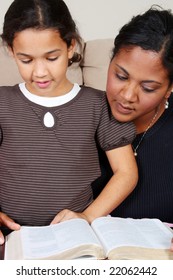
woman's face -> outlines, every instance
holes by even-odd
[[[127,47],[120,50],[111,62],[108,70],[107,87],[107,97],[111,107],[112,113],[117,120],[124,122],[133,120],[135,122],[143,119],[147,123],[154,115],[157,109],[160,110],[159,113],[163,113],[166,100],[169,96],[171,92],[171,88],[169,85],[168,73],[162,64],[158,53],[151,51],[144,50],[137,46],[133,47]]]

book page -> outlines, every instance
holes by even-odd
[[[20,234],[20,230],[16,230],[18,231],[13,231],[13,232],[6,236],[5,241],[5,250],[4,259],[7,260],[23,259],[22,249],[21,242]]]
[[[58,224],[49,226],[41,227],[22,227],[21,232],[21,236],[23,247],[23,253],[25,259],[38,259],[60,254],[62,252],[70,250],[68,249],[76,248],[80,246],[90,244],[94,244],[100,248],[100,244],[95,234],[88,223],[82,219],[73,219],[71,220],[65,221]],[[82,251],[81,254],[82,257]]]
[[[130,218],[122,219],[124,218],[107,217],[103,217],[95,220],[92,224],[92,226],[104,246],[105,250],[107,253],[114,248],[118,247],[125,246],[129,247],[130,246],[146,248],[169,249],[170,245],[171,238],[173,237],[173,233],[160,221],[156,219],[134,219]]]

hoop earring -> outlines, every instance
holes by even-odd
[[[168,109],[169,105],[168,99],[167,101],[166,99],[165,105],[165,109]]]

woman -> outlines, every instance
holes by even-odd
[[[130,22],[124,25],[115,39],[112,59],[108,70],[107,89],[107,97],[113,114],[116,119],[121,122],[133,121],[137,130],[137,135],[133,143],[133,148],[139,170],[139,180],[136,188],[112,213],[113,216],[140,218],[146,217],[151,218],[158,218],[164,222],[173,224],[173,137],[173,96],[171,96],[171,92],[173,84],[173,14],[168,10],[163,10],[157,6],[153,7],[143,14],[132,18]],[[104,184],[111,174],[109,166],[105,163],[103,154],[100,153],[103,176],[98,181],[93,184],[95,195],[97,195],[96,190],[98,185]]]

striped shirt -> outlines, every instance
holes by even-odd
[[[92,202],[93,198],[91,187],[91,182],[100,176],[100,167],[98,157],[97,144],[105,151],[131,143],[135,136],[135,129],[133,123],[118,123],[111,115],[105,93],[101,91],[85,87],[82,87],[78,94],[71,100],[65,104],[53,107],[45,107],[34,103],[26,98],[22,93],[18,85],[10,87],[0,87],[0,203],[1,211],[5,213],[22,225],[45,225],[49,224],[56,214],[60,211],[66,208],[75,211],[82,211]],[[46,127],[44,123],[44,116],[49,113],[54,118],[54,124],[50,127]]]

